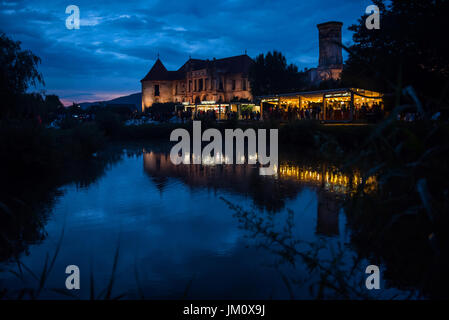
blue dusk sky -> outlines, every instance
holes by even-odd
[[[150,69],[158,55],[168,69],[176,70],[189,58],[220,58],[243,54],[246,50],[250,57],[275,49],[282,52],[290,63],[295,63],[300,69],[314,67],[318,64],[318,33],[316,24],[333,20],[343,22],[343,44],[350,44],[353,34],[346,29],[361,17],[372,1],[358,0],[220,0],[161,0],[96,1],[92,0],[36,0],[32,1],[12,0],[0,0],[0,30],[13,39],[22,41],[22,47],[31,50],[43,60],[39,68],[44,77],[45,83],[44,91],[48,94],[57,94],[64,103],[106,100],[140,91],[140,81]],[[66,7],[73,4],[80,8],[80,30],[67,30],[65,20],[69,15],[65,13]]]

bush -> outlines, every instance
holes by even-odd
[[[58,168],[62,168],[68,162],[72,162],[84,158],[89,157],[103,147],[105,140],[104,133],[94,124],[83,124],[67,130],[59,129],[47,129],[41,126],[36,125],[31,121],[23,121],[18,124],[16,123],[0,124],[0,152],[2,155],[0,162],[1,169],[5,175],[40,174],[49,171],[54,171]]]
[[[106,136],[114,137],[120,134],[120,132],[123,127],[123,125],[121,117],[116,113],[108,110],[102,110],[97,112],[96,117],[96,122],[100,129],[103,130]]]

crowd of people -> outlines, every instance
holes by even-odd
[[[356,120],[369,121],[381,119],[383,115],[382,106],[377,103],[370,105],[367,103],[351,108],[350,103],[333,102],[329,102],[324,109],[322,103],[309,103],[306,107],[302,108],[291,106],[267,105],[263,106],[263,116],[264,120],[273,119],[280,121],[311,120],[322,120],[347,121]],[[169,118],[174,117],[181,122],[186,122],[190,120],[210,120],[214,121],[221,120],[231,120],[260,121],[262,116],[260,112],[253,109],[243,109],[240,113],[240,117],[237,111],[233,111],[226,109],[219,115],[217,111],[213,109],[204,110],[204,109],[199,110],[195,113],[193,108],[187,108],[183,110],[179,109],[170,115],[164,116]],[[156,121],[166,121],[170,120],[156,113],[150,117]]]
[[[322,105],[318,103],[312,103],[305,108],[301,108],[289,106],[285,108],[280,108],[277,106],[264,109],[264,118],[274,119],[282,121],[305,120],[323,120],[323,116]]]
[[[383,113],[381,105],[377,103],[373,103],[371,106],[366,103],[363,103],[360,108],[356,108],[355,111],[354,116],[356,120],[379,120],[383,117]]]
[[[311,103],[307,106],[303,108],[289,106],[283,107],[276,106],[272,107],[270,106],[264,109],[264,119],[276,119],[281,121],[304,120],[336,120],[334,121],[364,120],[381,119],[383,115],[381,105],[375,103],[371,106],[366,103],[352,109],[348,103],[335,102],[327,104],[324,111],[321,103]],[[351,115],[351,110],[352,112],[352,118]]]
[[[224,110],[220,117],[216,111],[212,109],[206,110],[198,110],[195,114],[191,108],[187,108],[186,110],[178,110],[175,116],[183,122],[193,119],[194,120],[214,120],[212,121],[221,120],[230,120],[234,119],[237,120],[239,119],[238,112],[234,111]],[[261,116],[259,111],[254,111],[249,109],[247,110],[242,110],[240,114],[240,120],[259,121]]]

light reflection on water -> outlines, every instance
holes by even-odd
[[[170,162],[168,153],[162,153],[148,148],[142,153],[132,154],[109,168],[101,179],[85,188],[69,185],[63,187],[63,194],[57,201],[45,229],[48,235],[43,242],[29,247],[29,255],[22,255],[22,262],[37,273],[42,269],[46,254],[54,251],[63,226],[65,231],[61,250],[57,258],[54,270],[48,281],[47,288],[64,288],[66,265],[77,264],[81,271],[81,290],[76,294],[83,298],[89,298],[89,277],[92,269],[97,292],[105,288],[110,277],[114,254],[119,243],[120,250],[119,263],[114,288],[115,295],[126,293],[128,298],[136,298],[139,285],[147,298],[182,298],[189,282],[193,283],[188,292],[188,298],[262,299],[291,297],[279,273],[271,266],[279,259],[264,250],[251,245],[255,239],[247,238],[248,234],[241,226],[226,203],[221,198],[270,217],[282,224],[289,208],[294,211],[294,235],[311,242],[324,238],[329,242],[348,243],[348,234],[340,207],[341,197],[351,193],[361,182],[360,173],[343,174],[334,167],[319,163],[303,164],[281,159],[278,175],[274,177],[259,176],[257,166],[243,165],[227,165],[213,166],[185,165],[175,166]],[[0,275],[0,286],[12,290],[20,286],[17,279],[9,273]],[[294,293],[296,298],[311,298],[307,288],[297,288]],[[57,293],[45,292],[42,297],[58,298]],[[294,272],[289,266],[282,266],[283,272]],[[375,181],[372,177],[367,184],[375,188]],[[307,276],[303,267],[294,270]]]

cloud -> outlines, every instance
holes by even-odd
[[[68,3],[61,0],[42,0],[30,1],[0,1],[0,29],[15,40],[20,40],[24,48],[31,50],[42,59],[41,70],[45,78],[47,91],[58,94],[64,99],[80,101],[86,97],[82,92],[93,96],[97,93],[140,92],[140,80],[150,69],[158,53],[168,69],[178,69],[191,56],[197,58],[217,58],[241,54],[246,50],[250,56],[275,49],[285,53],[289,62],[297,63],[300,68],[316,66],[318,59],[318,35],[316,24],[330,20],[337,20],[345,22],[343,37],[345,43],[351,39],[351,33],[345,29],[362,15],[370,1],[360,0],[349,0],[336,2],[332,0],[302,1],[298,0],[284,0],[280,1],[262,0],[206,1],[197,0],[93,1],[81,0],[76,2],[80,9],[81,27],[78,31],[65,29],[65,9]]]

